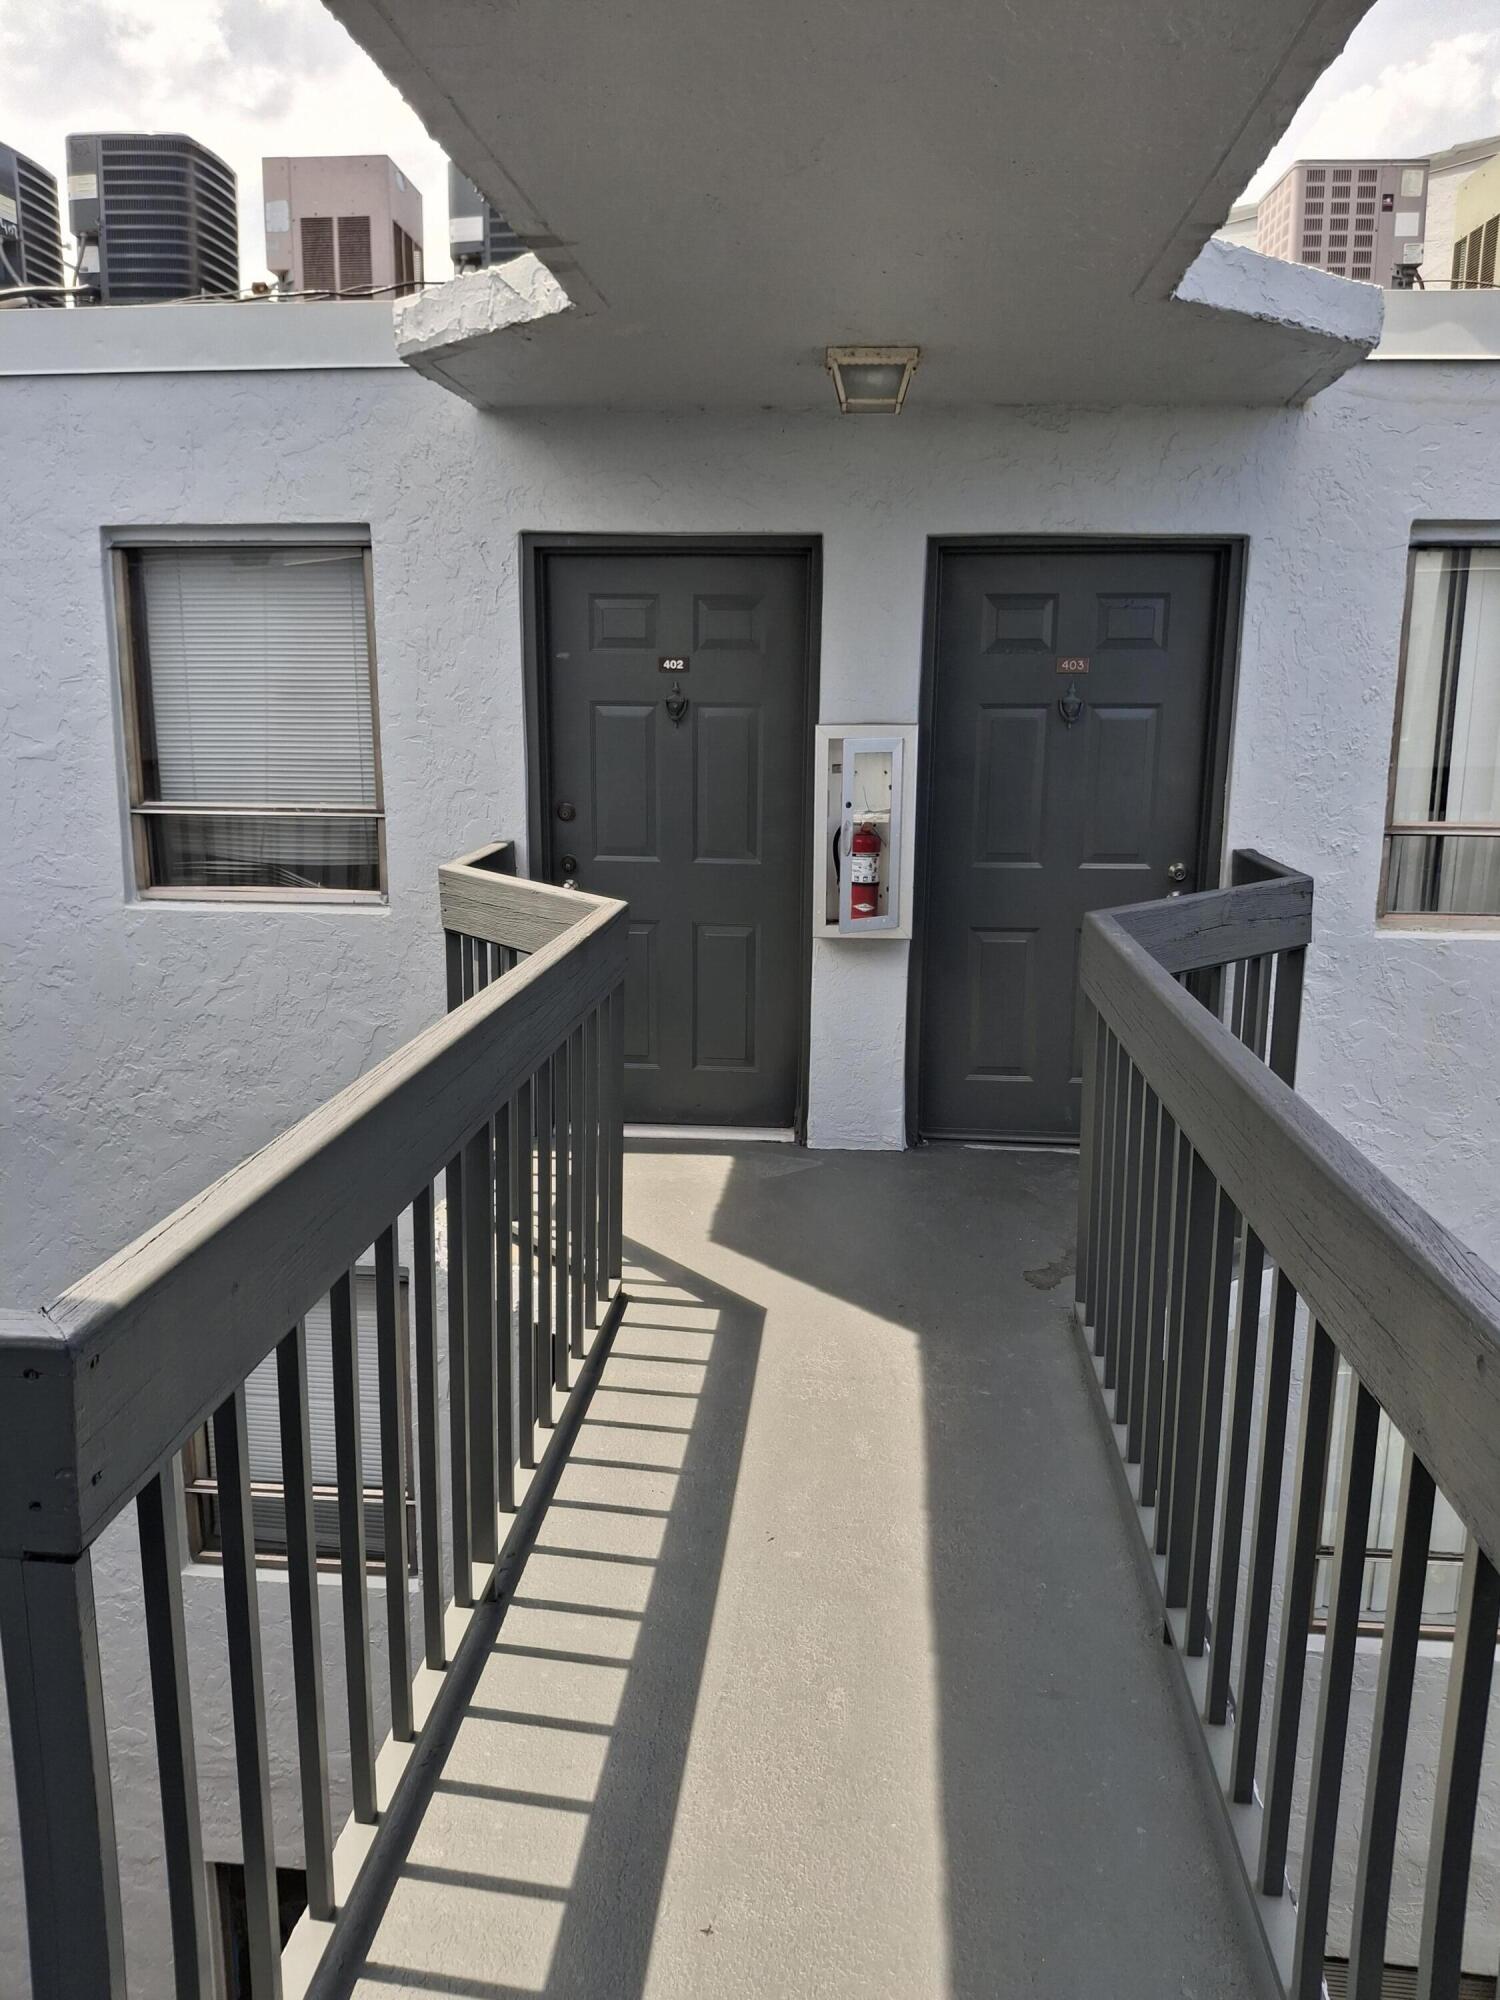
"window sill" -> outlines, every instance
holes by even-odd
[[[1500,936],[1500,915],[1447,915],[1432,912],[1428,913],[1382,913],[1377,916],[1377,930],[1390,933],[1441,938],[1457,936]]]
[[[152,887],[137,889],[130,900],[142,903],[225,910],[249,907],[300,910],[311,908],[338,908],[378,912],[389,911],[389,896],[385,892],[369,891],[308,890],[292,891],[273,887],[232,889],[181,887]]]

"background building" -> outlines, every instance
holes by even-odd
[[[111,133],[67,136],[67,158],[70,228],[79,245],[80,303],[137,303],[239,293],[237,178],[227,164],[190,136]]]
[[[1296,162],[1264,197],[1257,210],[1257,250],[1285,261],[1316,266],[1350,278],[1387,286],[1397,265],[1422,263],[1428,169],[1427,161],[1315,160]]]
[[[1470,177],[1500,154],[1500,132],[1466,141],[1430,156],[1429,163],[1427,214],[1424,232],[1425,253],[1421,276],[1426,285],[1444,287],[1450,282],[1457,199]]]
[[[1493,287],[1497,276],[1497,243],[1500,239],[1500,157],[1496,157],[1469,175],[1458,190],[1454,212],[1454,229],[1451,256],[1451,282],[1456,288]]]
[[[524,253],[526,246],[516,235],[503,215],[489,203],[472,182],[450,163],[449,171],[450,249],[455,270],[461,270],[503,264]]]
[[[346,294],[410,290],[423,279],[422,195],[387,155],[268,157],[263,162],[267,264],[285,290]]]
[[[1500,132],[1464,142],[1432,154],[1427,161],[1426,213],[1422,231],[1423,253],[1420,269],[1423,285],[1445,288],[1452,281],[1456,207],[1460,192],[1474,175],[1500,157]],[[1219,240],[1259,250],[1262,254],[1287,255],[1299,261],[1293,253],[1273,250],[1259,240],[1258,214],[1278,191],[1272,190],[1261,203],[1249,200],[1235,205],[1216,235]],[[1381,270],[1377,258],[1371,273],[1373,281],[1387,284],[1390,273]]]
[[[56,178],[24,154],[0,144],[0,294],[15,286],[62,286],[64,275]],[[36,297],[35,304],[60,305],[64,303],[61,293]]]

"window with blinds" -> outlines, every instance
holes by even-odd
[[[330,1310],[326,1298],[307,1315],[305,1326],[315,1546],[320,1559],[336,1561],[339,1551]],[[274,1353],[247,1377],[245,1391],[253,1522],[257,1552],[273,1558],[285,1554],[287,1542],[276,1363]],[[375,1283],[374,1271],[359,1269],[354,1276],[366,1554],[371,1565],[384,1563]],[[188,1447],[185,1466],[192,1544],[197,1553],[216,1553],[221,1547],[216,1466],[211,1427],[205,1427]],[[399,1321],[404,1366],[410,1366],[406,1355],[407,1283],[404,1273],[399,1280]],[[408,1494],[408,1561],[416,1563],[413,1496]],[[412,1464],[411,1438],[406,1438],[405,1464]]]
[[[362,896],[383,893],[383,821],[365,547],[309,546],[145,547],[116,550],[129,727],[132,830],[138,883],[143,891],[190,895]]]
[[[1500,544],[1420,546],[1412,555],[1388,821],[1381,908],[1384,916],[1485,923],[1500,917]]]

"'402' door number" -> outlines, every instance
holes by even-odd
[[[665,673],[674,674],[686,673],[689,668],[689,656],[660,656],[659,661],[659,670]]]

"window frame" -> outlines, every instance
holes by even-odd
[[[1377,926],[1380,930],[1500,935],[1500,913],[1451,913],[1439,911],[1402,911],[1390,909],[1390,885],[1394,837],[1448,834],[1500,839],[1500,818],[1491,824],[1456,821],[1416,822],[1395,819],[1395,801],[1408,669],[1408,654],[1418,556],[1434,550],[1500,550],[1500,525],[1464,523],[1413,530],[1408,547],[1381,852],[1376,911]]]
[[[221,1493],[210,1457],[209,1425],[205,1423],[182,1446],[181,1463],[189,1561],[217,1567],[222,1563]],[[406,1475],[403,1513],[409,1578],[418,1578],[417,1470],[414,1427],[410,1325],[410,1274],[405,1264],[397,1264],[397,1348],[399,1369],[408,1388],[403,1411],[403,1459]],[[365,1455],[361,1499],[367,1520],[366,1573],[382,1577],[388,1568],[383,1555],[371,1554],[368,1541],[368,1514],[384,1504],[378,1448],[373,1462]],[[253,1545],[256,1568],[285,1571],[290,1563],[286,1544],[263,1541],[257,1536]],[[286,1500],[284,1480],[251,1480],[251,1497]],[[314,1568],[320,1572],[340,1572],[343,1563],[340,1551],[314,1549]],[[377,1267],[360,1264],[351,1273],[357,1290],[362,1280],[373,1287]],[[338,1487],[314,1484],[311,1490],[313,1499],[337,1500]]]
[[[371,539],[368,527],[331,526],[310,528],[221,528],[189,531],[119,530],[106,533],[113,632],[120,700],[131,892],[136,900],[172,903],[330,905],[382,908],[390,901]],[[343,546],[359,551],[362,563],[375,798],[372,807],[241,804],[232,801],[180,802],[147,798],[142,733],[143,702],[149,695],[149,661],[140,629],[144,609],[130,583],[130,558],[137,553],[166,550],[312,549]],[[257,818],[354,818],[376,822],[376,889],[291,888],[277,885],[177,885],[153,882],[146,820],[171,816]]]

